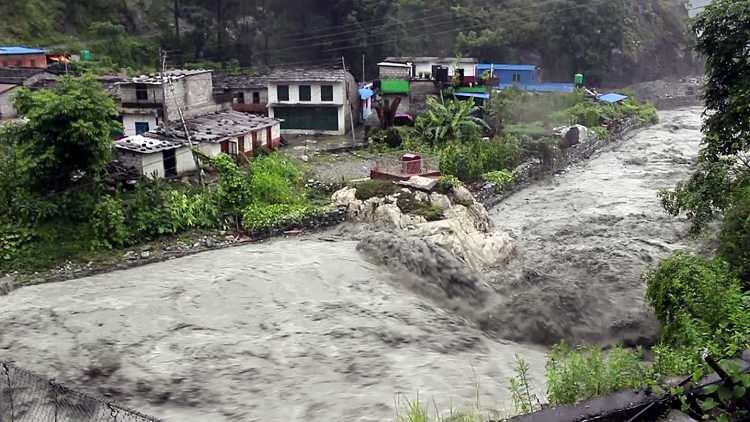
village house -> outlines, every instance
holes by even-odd
[[[229,99],[223,96],[215,97],[212,79],[212,70],[169,70],[163,75],[157,74],[136,77],[126,82],[118,84],[118,94],[120,98],[120,112],[125,134],[127,136],[143,134],[163,124],[180,120],[180,109],[186,119],[209,113],[213,113],[229,109]]]
[[[475,66],[479,63],[477,59],[473,58],[437,57],[388,57],[382,62],[378,64],[380,75],[380,79],[420,79],[435,80],[434,70],[438,67],[445,67],[448,71],[448,77],[451,79],[457,74],[462,82],[467,84],[476,82]],[[408,77],[393,77],[397,73],[404,74],[403,66],[399,70],[398,64],[408,66]]]
[[[120,161],[127,166],[136,168],[142,175],[154,178],[178,176],[188,172],[195,171],[198,167],[190,147],[190,142],[203,154],[209,157],[215,157],[224,152],[240,162],[263,149],[275,149],[281,144],[281,134],[280,121],[264,116],[231,111],[206,114],[185,120],[190,136],[189,141],[181,122],[175,122],[166,127],[159,127],[142,135],[129,136],[114,142]]]
[[[274,71],[268,77],[268,106],[269,116],[282,120],[281,127],[282,133],[295,134],[322,134],[343,135],[352,129],[351,122],[357,118],[357,111],[360,98],[354,77],[348,72],[338,68],[298,69],[294,68],[282,68]]]
[[[489,79],[496,82],[498,88],[503,89],[513,87],[527,91],[548,92],[573,92],[575,88],[574,83],[546,82],[542,82],[541,71],[536,65],[528,64],[480,64],[476,66],[476,71],[479,78]]]
[[[226,75],[214,72],[213,77],[214,90],[218,93],[231,95],[232,101],[232,109],[236,111],[258,114],[267,114],[268,96],[268,83],[265,78],[242,75]]]
[[[45,50],[16,46],[9,46],[5,47],[0,47],[0,68],[10,68],[14,67],[21,68],[36,68],[45,69],[47,66],[47,58]]]
[[[18,114],[13,104],[13,97],[18,90],[18,88],[25,87],[32,89],[36,89],[48,87],[56,81],[58,76],[39,68],[0,68],[0,120],[4,120],[16,118]]]

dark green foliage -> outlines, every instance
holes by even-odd
[[[445,174],[455,176],[463,182],[472,183],[481,180],[483,174],[498,170],[511,169],[519,164],[524,152],[524,148],[517,138],[509,137],[488,141],[479,139],[463,142],[452,142],[440,151],[440,170]]]
[[[22,138],[28,149],[24,152],[33,162],[34,181],[37,189],[50,189],[55,190],[69,186],[74,172],[82,172],[90,176],[95,175],[110,161],[112,148],[111,135],[121,126],[117,121],[117,108],[113,100],[94,79],[85,78],[81,79],[63,78],[53,90],[45,90],[33,91],[21,89],[15,98],[16,109],[27,119],[27,123],[17,128],[17,136]]]
[[[359,200],[366,200],[375,197],[382,197],[394,194],[400,191],[400,187],[389,181],[369,180],[367,181],[360,182],[355,185],[356,191],[355,197]]]
[[[477,108],[472,102],[462,101],[447,101],[444,105],[432,97],[427,97],[427,103],[428,111],[416,118],[415,132],[423,141],[434,147],[442,147],[450,141],[459,140],[459,141],[478,138],[488,128],[484,121],[474,116]]]
[[[444,210],[437,206],[431,205],[433,206],[423,206],[418,208],[414,213],[423,217],[428,221],[436,221],[440,220],[444,218]]]
[[[739,273],[743,282],[745,290],[750,290],[750,185],[745,184],[733,194],[732,205],[725,213],[720,235],[721,245],[719,251],[719,255],[730,263],[735,270]]]
[[[644,279],[647,285],[646,296],[663,326],[663,343],[676,351],[687,353],[695,364],[700,361],[700,351],[707,347],[715,356],[723,357],[730,356],[750,346],[750,303],[743,293],[738,279],[726,263],[718,259],[711,260],[684,254],[677,254],[661,262],[657,268],[645,274]]]
[[[391,148],[397,148],[401,146],[402,142],[402,137],[401,133],[399,129],[394,127],[386,129],[381,129],[373,130],[370,134],[370,139],[373,143],[382,145],[386,145]]]
[[[324,213],[328,209],[324,207],[313,206],[308,204],[272,204],[254,203],[244,209],[242,217],[243,225],[244,229],[248,231],[253,232],[300,222],[307,218]]]
[[[659,196],[666,211],[672,215],[676,216],[684,212],[693,223],[692,231],[699,231],[730,204],[730,193],[732,184],[730,177],[731,162],[727,160],[709,161],[703,160],[699,164],[697,169],[689,180],[678,183],[675,189],[659,191]]]

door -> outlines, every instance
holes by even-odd
[[[175,149],[171,149],[163,151],[163,161],[165,173],[165,177],[173,177],[177,176],[177,169],[176,154]]]
[[[273,128],[269,127],[267,128],[266,129],[266,134],[267,144],[269,149],[273,149],[272,130],[272,129]]]
[[[319,106],[317,107],[274,107],[274,117],[285,120],[281,124],[281,129],[294,130],[336,131],[339,129],[338,112],[339,106]]]
[[[229,152],[229,143],[228,141],[224,141],[220,143],[221,154],[222,153],[228,154]]]
[[[150,128],[148,122],[135,122],[135,131],[136,135],[142,135],[147,132],[148,132]]]
[[[245,137],[243,136],[239,136],[238,139],[239,153],[244,156],[245,154]]]
[[[258,148],[257,132],[253,131],[251,137],[252,135],[252,149],[253,153],[257,152]]]

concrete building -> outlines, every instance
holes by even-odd
[[[26,87],[32,89],[46,88],[52,86],[59,77],[40,68],[0,68],[0,120],[11,119],[17,117],[17,112],[13,104],[13,96],[19,87]]]
[[[268,78],[268,104],[269,116],[282,120],[281,128],[282,133],[295,134],[324,134],[343,135],[352,129],[351,121],[357,119],[359,99],[358,88],[353,75],[339,68],[320,68],[316,69],[284,68],[275,70]]]
[[[258,77],[241,75],[227,75],[214,73],[213,78],[214,90],[218,93],[231,95],[232,101],[232,109],[236,111],[266,115],[268,103],[268,83],[266,79],[262,77]]]
[[[448,75],[451,79],[457,73],[462,74],[464,83],[473,83],[476,79],[475,67],[478,63],[478,59],[472,58],[438,57],[387,57],[383,63],[391,64],[405,64],[412,68],[408,79],[433,79],[433,66],[444,66],[448,68]],[[389,73],[393,67],[389,66],[379,67]],[[386,79],[399,79],[390,77]]]
[[[541,71],[536,65],[522,64],[480,64],[476,66],[476,71],[480,78],[485,75],[498,82],[498,88],[503,89],[514,87],[523,90],[541,92],[573,92],[576,86],[572,83],[562,82],[541,82]]]
[[[130,136],[145,133],[163,124],[180,120],[178,106],[182,111],[186,119],[205,114],[228,110],[229,106],[228,98],[220,96],[215,98],[214,93],[211,70],[170,70],[162,76],[157,74],[136,77],[126,82],[118,84],[118,93],[121,101],[120,108],[125,135]]]
[[[13,96],[17,89],[21,87],[20,85],[8,84],[4,84],[0,83],[0,121],[3,120],[12,119],[17,117],[17,112],[12,102]]]
[[[45,69],[47,66],[47,60],[46,51],[39,49],[15,46],[8,46],[6,47],[0,47],[0,68],[19,68],[23,67],[28,68],[36,68]]]
[[[215,157],[222,153],[227,154],[241,162],[262,149],[273,149],[278,147],[281,141],[280,121],[268,117],[232,111],[207,114],[186,120],[191,142],[202,153],[209,157]],[[127,166],[136,168],[142,175],[149,177],[173,177],[197,170],[198,166],[193,157],[185,131],[181,124],[173,123],[168,129],[160,127],[143,135],[129,136],[114,142],[120,161]]]
[[[186,172],[193,171],[197,169],[191,150],[186,143],[148,137],[140,135],[132,135],[116,141],[114,143],[119,161],[125,166],[135,168],[141,175],[151,178],[175,177]]]
[[[377,64],[379,71],[379,79],[384,80],[408,80],[412,78],[413,68],[410,64],[390,62],[385,61]]]

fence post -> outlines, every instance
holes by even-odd
[[[9,402],[10,408],[10,422],[15,422],[14,410],[13,395],[13,391],[10,376],[10,369],[7,364],[8,363],[3,362],[2,367],[5,373],[8,387]]]

